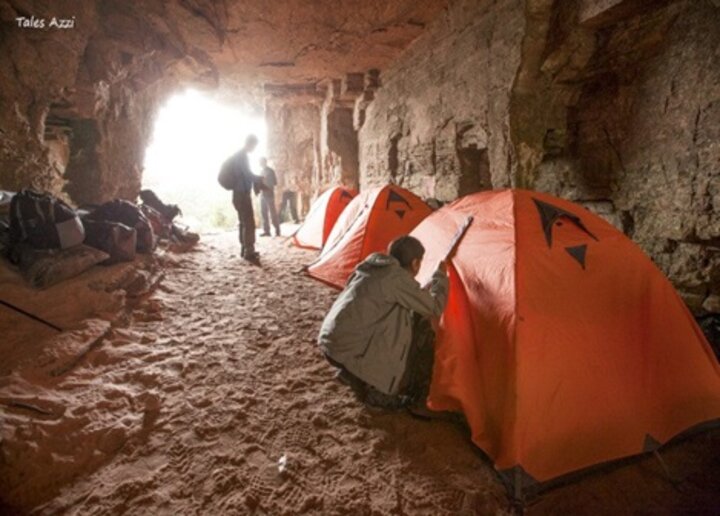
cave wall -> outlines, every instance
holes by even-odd
[[[4,28],[0,34],[0,68],[3,77],[0,92],[0,128],[3,136],[0,151],[0,187],[11,191],[30,187],[60,196],[77,204],[96,203],[117,197],[135,199],[140,188],[143,159],[157,108],[179,84],[178,77],[164,66],[171,61],[174,52],[164,53],[140,26],[129,30],[118,30],[126,25],[132,9],[116,2],[86,2],[80,10],[76,1],[59,1],[51,4],[0,2],[0,20]],[[21,16],[45,20],[45,29],[19,27],[16,20]],[[47,25],[52,18],[74,20],[72,29],[51,29]]]
[[[268,126],[268,152],[279,174],[281,189],[287,185],[298,189],[301,201],[300,211],[305,213],[314,199],[330,186],[341,185],[357,189],[359,184],[359,168],[356,105],[358,98],[370,93],[377,78],[377,70],[372,71],[347,74],[340,79],[330,79],[308,88],[295,89],[284,87],[272,88],[265,104],[265,115]]]
[[[320,149],[320,106],[312,102],[294,103],[268,101],[265,108],[265,115],[268,131],[268,157],[270,166],[276,170],[278,181],[277,191],[281,192],[286,189],[295,189],[298,193],[299,202],[298,211],[306,212],[317,189],[317,182],[319,174]]]
[[[360,180],[362,187],[394,181],[424,196],[449,201],[469,192],[511,186],[532,188],[567,197],[602,215],[636,241],[670,278],[695,314],[720,313],[720,133],[720,9],[712,1],[606,0],[473,2],[453,1],[444,17],[435,21],[392,66],[380,73],[380,86],[365,104],[359,136]]]
[[[292,179],[306,210],[312,197],[331,184],[366,187],[392,181],[445,202],[474,191],[512,186],[541,189],[579,202],[602,215],[635,239],[670,277],[695,313],[720,313],[720,203],[718,134],[720,123],[720,8],[716,0],[471,0],[398,2],[391,8],[377,12],[378,1],[365,3],[352,13],[354,31],[343,32],[344,16],[299,0],[295,3],[310,28],[301,35],[310,41],[299,55],[290,34],[297,23],[282,17],[270,20],[262,2],[230,2],[222,8],[201,2],[125,2],[114,0],[87,2],[79,10],[75,1],[0,0],[0,69],[3,79],[0,95],[0,188],[15,189],[30,186],[65,196],[80,204],[117,197],[134,198],[140,186],[143,155],[157,108],[173,90],[190,85],[248,94],[248,77],[263,85],[270,136],[270,156],[284,187]],[[15,19],[30,16],[76,18],[72,31],[19,29]]]
[[[51,108],[57,109],[67,103],[64,97],[70,95],[80,69],[80,58],[90,38],[89,31],[75,30],[64,33],[60,44],[51,37],[56,32],[17,28],[15,19],[23,12],[4,2],[0,7],[0,19],[4,28],[0,33],[0,69],[2,73],[2,87],[0,91],[0,128],[2,135],[0,142],[0,184],[3,188],[13,190],[28,186],[59,193],[65,184],[64,173],[69,157],[69,133],[66,124],[46,124],[46,119]],[[92,5],[76,14],[70,2],[57,2],[56,12],[63,16],[76,16],[77,24],[85,26],[95,25],[97,13]]]
[[[621,17],[605,16],[595,25],[596,47],[585,68],[575,73],[577,96],[567,110],[568,141],[556,155],[546,153],[537,169],[533,186],[577,201],[602,214],[636,241],[669,277],[695,314],[720,313],[720,97],[720,9],[708,1],[690,2],[659,2],[654,10],[624,11]]]
[[[513,185],[511,149],[507,131],[510,94],[520,59],[524,22],[524,1],[518,0],[501,2],[460,0],[453,3],[403,55],[400,59],[380,75],[380,85],[364,114],[365,119],[359,132],[360,182],[363,187],[394,181],[424,196],[448,201],[476,190]]]
[[[87,0],[81,3],[76,0],[0,0],[0,132],[0,188],[15,190],[29,186],[63,196],[79,203],[97,202],[114,197],[134,198],[140,185],[143,157],[154,115],[169,93],[189,86],[219,90],[224,100],[261,107],[265,85],[293,89],[313,89],[320,81],[341,80],[344,74],[387,66],[444,6],[447,0],[369,0],[340,8],[330,0],[290,0],[269,3],[263,0],[212,2],[201,0]],[[331,167],[346,170],[353,160],[347,158],[347,141],[335,138],[337,128],[347,128],[347,112],[330,110],[331,125],[325,153]],[[72,21],[71,26],[62,29],[49,26],[53,18]],[[319,156],[313,158],[317,171],[322,167]],[[24,18],[26,25],[20,26],[17,18]],[[310,181],[318,181],[310,172]]]

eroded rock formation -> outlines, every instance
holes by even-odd
[[[361,179],[365,186],[393,179],[428,196],[446,200],[480,189],[516,186],[548,191],[572,199],[605,216],[639,243],[669,276],[695,314],[717,312],[720,289],[720,189],[718,132],[720,125],[720,10],[713,2],[657,1],[554,2],[550,0],[529,0],[525,2],[452,2],[446,17],[440,18],[381,76],[383,85],[366,111],[366,120],[360,132]]]
[[[169,94],[189,84],[264,111],[269,125],[270,156],[284,186],[296,185],[306,208],[314,194],[333,182],[364,187],[393,180],[425,196],[447,201],[477,190],[515,186],[549,191],[581,203],[602,214],[636,240],[666,272],[696,314],[720,313],[720,8],[716,0],[538,0],[364,1],[339,4],[327,1],[239,2],[190,1],[84,2],[82,11],[70,0],[52,3],[6,0],[0,3],[0,66],[4,76],[0,92],[0,187],[11,189],[31,185],[66,195],[78,203],[134,196],[140,185],[143,154],[156,111]],[[18,28],[17,17],[75,18],[73,30]]]
[[[186,86],[210,88],[223,97],[261,107],[267,90],[283,96],[302,90],[318,90],[317,85],[348,73],[386,67],[443,7],[445,2],[433,0],[367,0],[339,9],[335,2],[311,0],[221,2],[200,0],[127,2],[120,0],[100,0],[80,3],[70,0],[51,2],[7,0],[0,2],[0,69],[3,75],[0,90],[0,128],[3,132],[0,153],[0,186],[11,190],[30,185],[57,193],[65,192],[77,203],[94,202],[113,197],[134,197],[139,189],[144,151],[156,111],[171,92]],[[73,22],[71,27],[51,25],[53,18]],[[305,166],[302,156],[291,168]]]

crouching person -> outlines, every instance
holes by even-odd
[[[340,370],[338,377],[353,388],[359,398],[369,405],[391,409],[419,405],[423,406],[429,390],[434,356],[434,334],[429,318],[441,316],[447,300],[449,284],[444,261],[439,264],[427,289],[423,289],[414,278],[420,268],[425,250],[419,240],[410,236],[402,236],[391,243],[387,255],[379,253],[372,254],[356,268],[343,291],[336,300],[323,322],[318,341],[329,362]]]

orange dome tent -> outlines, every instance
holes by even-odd
[[[692,426],[720,418],[720,367],[699,327],[667,279],[632,241],[604,220],[573,203],[540,193],[508,190],[466,196],[432,214],[412,232],[428,249],[418,279],[425,282],[467,216],[475,217],[450,262],[450,300],[439,324],[435,366],[428,404],[431,409],[463,412],[470,426],[473,442],[486,452],[500,472],[510,473],[519,489],[590,466],[653,450]]]
[[[391,241],[397,237],[408,233],[432,212],[431,208],[417,196],[407,190],[395,185],[389,185],[364,191],[354,198],[337,220],[317,261],[309,267],[308,274],[313,277],[338,288],[342,288],[357,265],[373,252],[384,252]]]
[[[342,212],[358,193],[354,191],[343,187],[335,187],[326,191],[313,203],[305,220],[293,236],[293,242],[296,246],[311,249],[321,249],[325,243],[335,223]]]

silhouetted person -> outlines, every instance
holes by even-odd
[[[259,255],[255,250],[255,221],[251,193],[254,189],[256,193],[265,188],[262,182],[262,178],[253,174],[249,165],[248,155],[256,148],[258,141],[257,137],[251,134],[247,137],[243,148],[228,159],[228,163],[232,168],[235,179],[233,191],[233,204],[238,214],[239,224],[239,238],[241,246],[241,257],[254,264],[259,264]]]
[[[287,183],[285,188],[283,191],[280,212],[280,216],[282,219],[288,209],[289,210],[291,219],[297,224],[300,222],[297,210],[297,192],[295,186],[295,180]]]
[[[275,229],[276,236],[280,236],[280,226],[278,214],[275,201],[275,188],[277,184],[277,178],[274,169],[268,166],[266,158],[261,158],[260,163],[262,167],[261,176],[266,187],[260,194],[260,201],[263,229],[261,236],[270,236],[270,221]]]

